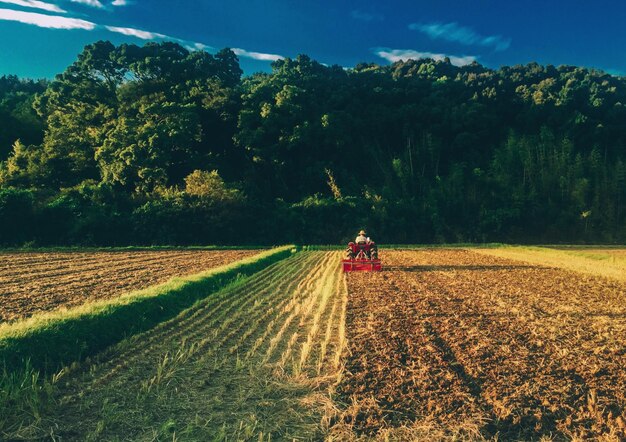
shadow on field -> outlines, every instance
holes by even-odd
[[[565,418],[566,413],[562,407],[553,410],[546,406],[541,406],[541,415],[526,414],[518,415],[512,414],[503,419],[499,419],[493,405],[488,401],[484,400],[483,391],[483,382],[477,377],[472,376],[466,369],[462,363],[457,359],[453,350],[446,341],[429,322],[425,320],[424,325],[425,332],[442,353],[443,360],[447,362],[450,369],[462,380],[483,410],[488,414],[489,420],[485,422],[481,429],[482,436],[487,440],[535,440],[546,437],[551,439],[558,433],[557,422]],[[577,403],[588,394],[589,388],[582,377],[569,371],[561,374],[571,378],[571,385],[577,385],[573,398],[568,398],[570,403]]]
[[[508,270],[531,269],[535,269],[542,268],[542,266],[532,265],[414,265],[412,266],[384,266],[382,270],[387,271],[421,272],[436,271],[487,271]]]

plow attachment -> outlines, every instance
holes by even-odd
[[[382,263],[378,256],[378,250],[376,244],[371,241],[367,243],[357,244],[353,242],[349,243],[346,251],[346,255],[342,262],[343,272],[366,271],[382,271]]]
[[[382,271],[382,265],[380,260],[358,260],[342,259],[343,272],[364,271]]]

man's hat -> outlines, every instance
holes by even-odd
[[[366,235],[366,232],[363,230],[362,229],[359,233],[359,235]]]

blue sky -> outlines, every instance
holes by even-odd
[[[589,1],[525,0],[514,1],[494,0],[385,1],[309,0],[187,0],[0,0],[0,74],[15,74],[26,77],[52,77],[73,62],[85,45],[100,39],[107,39],[117,44],[125,42],[142,44],[148,41],[175,40],[188,47],[203,48],[210,52],[223,47],[234,48],[246,73],[269,70],[271,61],[281,57],[292,57],[304,53],[321,62],[349,67],[363,61],[386,64],[399,59],[449,56],[454,64],[462,65],[475,60],[492,68],[535,61],[544,64],[568,64],[599,68],[618,75],[626,73],[626,34],[623,30],[626,19],[626,2],[602,0]]]

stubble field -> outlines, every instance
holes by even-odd
[[[27,439],[82,440],[285,440],[302,437],[319,439],[328,426],[329,390],[338,379],[345,342],[346,287],[338,266],[339,252],[301,252],[292,258],[276,263],[240,284],[236,284],[198,303],[173,320],[112,348],[79,370],[59,375],[55,381],[54,393],[36,420],[13,426],[11,437]]]

